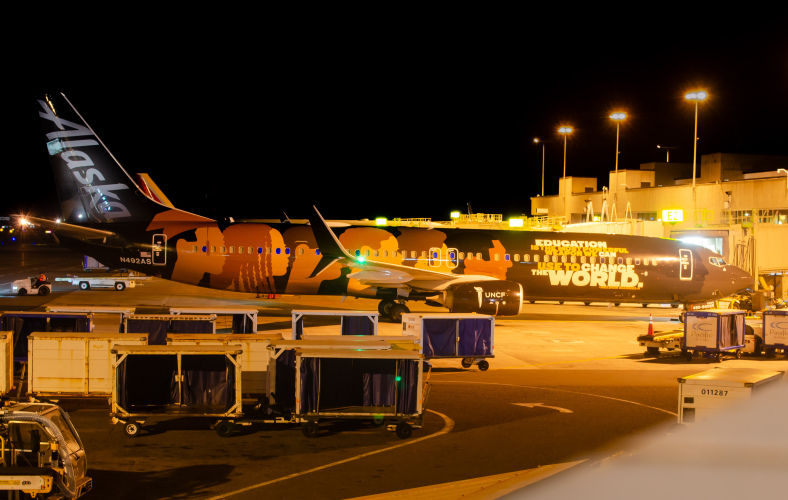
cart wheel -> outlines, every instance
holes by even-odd
[[[124,430],[127,436],[132,437],[136,436],[141,432],[141,426],[138,422],[130,421],[125,425]]]
[[[313,438],[317,435],[319,431],[319,427],[317,422],[311,421],[302,425],[302,432],[305,437],[309,438]]]
[[[683,354],[683,355],[688,362],[691,362],[693,357],[693,353],[690,351],[685,351]]]
[[[741,359],[742,355],[742,354],[741,350],[736,350],[735,353],[735,358],[737,359]]]
[[[79,288],[82,290],[89,290],[90,288],[90,284],[87,282],[84,281],[79,283]]]
[[[412,432],[412,428],[407,422],[401,422],[397,424],[395,429],[396,435],[401,439],[406,439],[411,436]]]
[[[715,353],[714,357],[714,361],[717,363],[721,363],[722,359],[722,353]]]
[[[373,426],[378,427],[382,427],[385,423],[385,419],[386,418],[381,415],[379,416],[375,416],[372,418],[372,422]]]
[[[229,437],[233,434],[235,425],[231,422],[227,421],[221,421],[216,424],[215,428],[216,432],[219,436],[224,438]]]
[[[765,351],[767,359],[768,358],[774,358],[776,354],[776,349],[774,348],[767,348]]]
[[[660,353],[659,348],[660,347],[647,347],[647,351],[646,354],[650,356],[658,357]]]
[[[126,286],[125,283],[121,282],[116,282],[114,286],[114,288],[118,291],[122,291],[124,290]]]
[[[473,362],[474,361],[470,358],[464,358],[461,360],[461,364],[463,368],[468,368],[472,366]]]
[[[478,363],[478,368],[482,371],[486,371],[489,367],[489,363],[485,360],[483,360]]]

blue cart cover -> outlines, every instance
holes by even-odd
[[[491,348],[492,324],[489,319],[461,319],[459,322],[459,330],[458,335],[459,339],[458,350],[458,355],[464,357],[483,356],[487,356],[491,355]]]
[[[423,352],[425,357],[429,358],[436,357],[453,357],[457,355],[456,348],[456,339],[457,319],[424,319],[422,323]]]

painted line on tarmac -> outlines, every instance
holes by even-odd
[[[433,383],[456,383],[469,384],[492,385],[505,386],[528,389],[535,389],[587,396],[622,402],[666,413],[672,416],[678,416],[678,414],[664,409],[629,400],[590,393],[551,388],[510,384],[506,384],[486,382],[452,381],[432,380]]]
[[[445,423],[444,428],[437,432],[423,437],[407,441],[400,444],[362,454],[300,472],[292,474],[247,487],[234,491],[209,498],[208,500],[219,500],[243,493],[272,484],[329,468],[347,463],[377,454],[411,445],[448,433],[453,429],[455,422],[447,416],[434,410],[426,410],[443,418]]]

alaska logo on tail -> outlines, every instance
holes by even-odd
[[[638,236],[527,231],[330,224],[314,209],[308,224],[245,222],[222,223],[174,208],[171,203],[160,204],[126,172],[68,100],[61,94],[40,98],[38,108],[64,217],[62,221],[33,220],[51,228],[62,245],[90,256],[113,268],[126,268],[183,283],[222,290],[263,294],[337,295],[378,299],[380,313],[397,321],[407,310],[406,301],[419,301],[455,312],[509,316],[519,314],[524,300],[570,300],[586,302],[682,303],[726,296],[750,285],[751,275],[727,263],[720,255],[702,247],[670,239]]]

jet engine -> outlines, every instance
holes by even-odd
[[[518,283],[507,281],[482,281],[455,285],[446,290],[444,298],[444,306],[454,313],[476,313],[499,316],[511,316],[519,314],[521,310],[523,291],[522,286]]]

